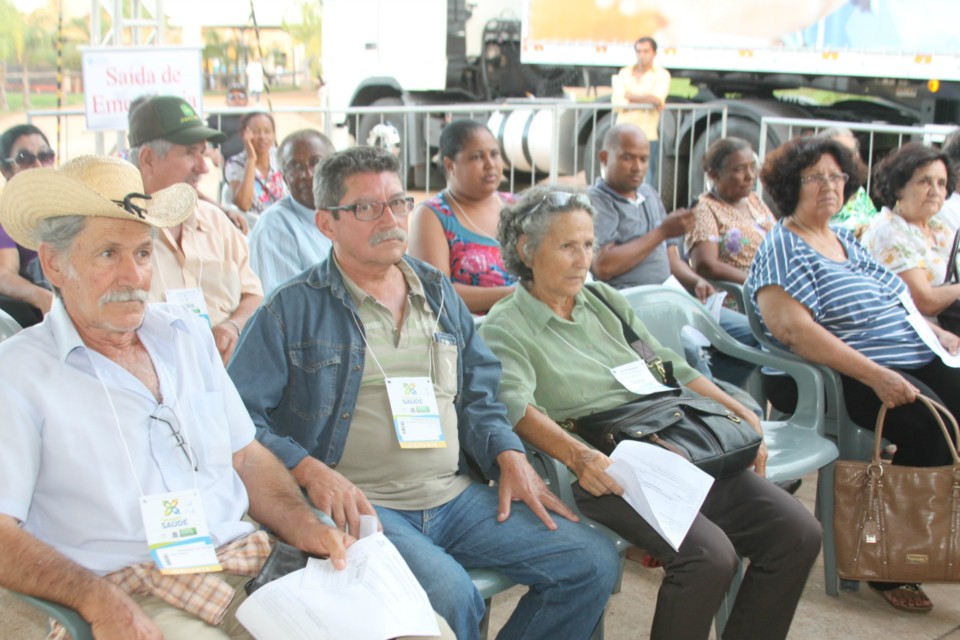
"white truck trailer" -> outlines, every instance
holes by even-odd
[[[960,3],[956,0],[747,0],[724,2],[699,0],[445,0],[323,0],[324,73],[331,107],[428,105],[537,99],[570,100],[570,87],[580,87],[580,95],[600,96],[598,118],[584,112],[564,121],[564,140],[576,140],[576,166],[562,166],[562,172],[577,172],[589,164],[599,136],[613,121],[608,96],[611,77],[619,67],[635,63],[633,42],[646,34],[659,41],[658,64],[670,70],[674,78],[688,79],[694,95],[670,100],[726,104],[729,116],[726,132],[758,142],[760,119],[765,116],[800,117],[897,124],[959,123],[960,115]],[[718,135],[720,123],[701,112],[663,126],[664,173],[685,181],[686,169]],[[374,126],[384,122],[407,134],[406,158],[420,184],[424,177],[425,146],[435,146],[441,121],[368,114],[347,122],[359,142],[366,143]],[[782,128],[771,127],[767,147],[777,146],[786,134]],[[505,147],[530,148],[526,143],[501,139]],[[680,189],[694,191],[699,185],[680,184]],[[530,128],[513,127],[518,136]]]

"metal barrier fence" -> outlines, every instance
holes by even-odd
[[[505,161],[508,190],[515,192],[538,182],[588,184],[600,175],[599,152],[604,134],[613,124],[615,115],[609,102],[590,102],[524,100],[504,103],[473,103],[453,105],[359,107],[343,110],[306,106],[275,106],[272,112],[276,119],[286,115],[293,125],[280,127],[277,141],[296,128],[307,126],[322,130],[339,150],[355,144],[376,144],[392,149],[401,158],[408,183],[428,192],[437,191],[445,186],[437,151],[441,127],[453,119],[466,117],[485,122],[497,137]],[[688,203],[688,190],[704,182],[697,162],[679,161],[694,155],[695,137],[690,132],[705,129],[708,136],[719,130],[719,137],[726,135],[727,107],[721,104],[667,104],[661,113],[657,157],[658,174],[654,183],[669,209]],[[66,143],[59,153],[65,160],[81,153],[118,153],[126,149],[125,132],[91,132],[85,129],[83,109],[28,111],[27,120],[53,132],[52,120],[59,116]],[[251,112],[251,108],[208,108],[208,116],[239,115]],[[72,154],[70,141],[80,135],[89,138],[74,146],[83,150]],[[646,106],[630,106],[628,110],[651,108]]]
[[[815,134],[823,130],[835,127],[841,127],[849,130],[856,134],[860,145],[861,157],[867,165],[867,171],[865,189],[869,194],[874,164],[889,152],[898,149],[907,142],[920,141],[927,145],[942,142],[945,137],[957,129],[955,125],[929,125],[911,126],[857,123],[842,121],[773,117],[765,117],[761,119],[759,154],[761,161],[765,158],[768,129],[773,126],[786,126],[788,133],[786,140],[801,134]],[[758,185],[758,193],[762,193],[762,185]],[[864,137],[868,143],[863,144]]]

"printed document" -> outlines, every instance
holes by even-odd
[[[238,609],[237,618],[257,640],[339,640],[347,637],[353,640],[384,640],[401,636],[440,636],[440,631],[434,613],[426,594],[396,549],[383,534],[378,532],[357,541],[347,549],[347,568],[337,571],[328,560],[311,558],[305,568],[273,581],[254,592]]]
[[[712,477],[682,457],[656,445],[629,440],[619,443],[611,455],[613,462],[605,471],[624,489],[624,498],[675,550],[679,548],[714,481]]]

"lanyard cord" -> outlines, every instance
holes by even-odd
[[[100,383],[102,387],[115,420],[115,425],[134,479],[139,494],[142,499],[145,495],[137,473],[137,468],[133,461],[127,442],[122,430],[118,413],[108,388],[101,376],[95,362],[91,359],[95,376]],[[176,408],[179,408],[179,396],[176,400],[176,407],[170,407],[183,432],[182,436],[186,445],[185,451],[194,451],[189,443],[188,432],[185,424],[177,415]],[[187,456],[190,460],[190,466],[194,482],[194,488],[198,491],[197,473],[193,458],[197,454],[193,453]],[[158,376],[158,383],[164,377],[161,373],[162,367],[157,363],[153,363],[157,366]],[[154,419],[151,415],[149,419]]]
[[[366,348],[384,377],[386,382],[389,378],[372,348],[366,338],[365,331],[360,322],[358,310],[351,310],[351,316],[360,334]],[[434,385],[433,374],[433,346],[435,341],[431,339],[429,346],[428,371],[428,378]],[[436,333],[440,323],[440,315],[443,311],[444,307],[445,297],[441,286],[441,296],[440,309],[436,315],[434,327],[432,333]]]
[[[613,368],[596,359],[580,350],[568,341],[549,324],[547,324],[547,329],[555,335],[570,348],[581,356],[593,362],[607,370],[612,372]],[[601,322],[597,322],[603,332],[616,346],[621,347],[620,343],[606,329]],[[637,361],[641,361],[637,354],[631,350],[631,355],[635,356]]]

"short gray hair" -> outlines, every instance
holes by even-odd
[[[402,183],[399,160],[390,152],[379,148],[362,146],[352,148],[329,155],[321,162],[316,171],[313,184],[314,200],[316,209],[324,209],[337,206],[346,192],[344,184],[347,178],[357,174],[390,172],[395,174]],[[334,219],[338,219],[337,212],[332,212]]]
[[[846,137],[855,138],[853,131],[848,128],[840,126],[833,126],[821,130],[816,133],[816,137],[830,139],[841,137]]]
[[[65,215],[45,218],[41,220],[36,227],[34,234],[37,243],[49,245],[57,256],[67,256],[72,248],[75,239],[85,228],[87,217],[79,215]],[[52,289],[55,296],[62,299],[62,294],[59,288],[51,284]]]
[[[141,149],[145,147],[152,149],[157,157],[162,160],[169,152],[175,144],[165,139],[159,138],[142,143],[140,146],[132,147],[129,151],[129,162],[139,169],[140,165],[139,157]]]
[[[517,202],[501,211],[498,229],[498,240],[501,246],[501,253],[506,269],[519,277],[522,282],[533,282],[533,271],[526,263],[537,249],[547,234],[556,215],[576,210],[584,210],[593,218],[597,215],[584,190],[560,186],[535,186],[525,191]],[[568,194],[569,198],[562,204],[553,203],[549,196],[554,193]],[[521,236],[526,236],[527,240],[522,257],[516,246]]]

